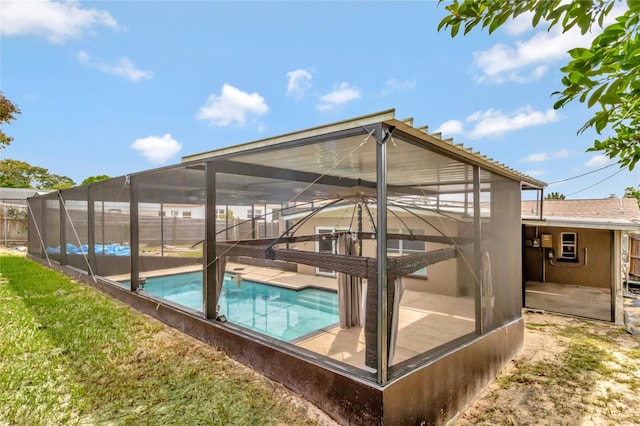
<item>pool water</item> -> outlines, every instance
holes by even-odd
[[[337,293],[325,290],[309,288],[296,290],[244,280],[239,283],[230,275],[226,273],[219,300],[219,314],[224,316],[230,322],[284,341],[293,341],[339,322]],[[144,288],[144,292],[193,309],[202,312],[203,306],[202,272],[189,273],[147,279]]]

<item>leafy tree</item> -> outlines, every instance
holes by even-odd
[[[566,198],[564,194],[557,192],[551,192],[545,196],[545,199],[550,200],[565,200],[565,198]]]
[[[14,104],[8,99],[0,92],[0,124],[7,123],[15,119],[15,115],[21,113],[18,107]],[[13,138],[7,135],[0,129],[0,150],[4,148],[12,142]]]
[[[5,160],[0,160],[0,187],[13,188],[32,188],[31,184],[33,169],[29,164],[21,161],[7,159]]]
[[[47,171],[46,173],[36,176],[36,189],[53,189],[57,190],[70,188],[75,186],[75,182],[69,177],[55,174],[49,174]]]
[[[111,179],[111,177],[107,175],[98,175],[96,176],[92,176],[88,177],[82,181],[81,185],[85,185],[106,180]]]
[[[636,198],[638,201],[639,206],[640,204],[640,186],[639,184],[638,188],[629,187],[625,188],[624,198]]]
[[[610,158],[619,157],[620,166],[632,170],[640,158],[640,0],[627,0],[628,9],[611,24],[605,27],[602,33],[593,40],[590,48],[575,48],[569,51],[572,60],[560,70],[565,74],[562,79],[563,91],[553,92],[558,98],[554,105],[557,110],[576,100],[586,104],[590,108],[597,105],[600,109],[578,130],[579,134],[592,127],[600,134],[607,127],[615,134],[602,140],[595,140],[593,146],[587,151],[602,151]],[[553,0],[523,0],[519,1],[493,0],[454,0],[444,7],[450,13],[439,23],[438,30],[449,29],[453,38],[463,26],[465,35],[479,24],[491,34],[508,20],[530,12],[532,25],[536,27],[544,21],[548,25],[547,30],[559,24],[564,32],[577,26],[584,35],[596,25],[603,28],[605,18],[612,10],[616,0],[589,0],[575,1]]]
[[[221,220],[225,220],[227,219],[231,220],[234,219],[234,215],[233,211],[229,209],[225,209],[225,211],[223,212],[218,212],[217,215],[217,219]]]
[[[63,189],[75,186],[74,181],[68,177],[49,173],[47,169],[41,167],[33,166],[25,162],[17,160],[6,159],[0,161],[0,187],[19,188],[52,189]]]

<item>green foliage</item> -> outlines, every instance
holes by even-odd
[[[638,200],[639,206],[640,204],[640,186],[639,184],[638,188],[629,187],[625,188],[624,198],[634,198]]]
[[[31,188],[32,173],[35,173],[35,168],[29,165],[28,163],[16,160],[7,159],[5,160],[0,160],[0,187],[13,188]]]
[[[0,263],[0,423],[15,425],[91,424],[96,425],[241,425],[312,424],[302,411],[292,408],[282,391],[231,360],[215,349],[175,331],[113,299],[23,257],[2,255]]]
[[[31,165],[23,161],[8,159],[0,160],[0,187],[19,188],[52,189],[56,190],[70,188],[76,185],[74,181],[68,177],[49,173],[47,169],[40,167]]]
[[[15,119],[15,115],[21,113],[18,107],[14,104],[8,99],[0,92],[0,124],[4,123],[8,123]],[[13,137],[7,136],[0,128],[0,149],[3,149],[13,141]]]
[[[92,176],[88,177],[82,181],[81,185],[85,185],[110,179],[111,179],[111,177],[107,175],[99,175],[95,176]]]
[[[565,199],[565,195],[561,193],[557,192],[551,192],[545,196],[545,199],[550,200],[563,200]]]
[[[45,173],[45,174],[38,176],[37,179],[36,189],[52,189],[59,190],[69,188],[75,186],[75,182],[70,178],[66,176],[62,176],[54,174]]]
[[[8,206],[7,209],[7,216],[11,218],[20,219],[26,219],[27,217],[27,209],[26,207],[14,206]]]
[[[628,9],[611,24],[605,27],[602,33],[594,39],[590,48],[577,48],[570,50],[571,61],[561,69],[565,74],[561,81],[564,89],[553,93],[558,98],[554,105],[556,110],[575,100],[600,109],[578,130],[579,134],[592,127],[599,135],[606,129],[613,132],[613,136],[594,141],[594,145],[587,151],[602,151],[610,158],[619,158],[620,166],[632,170],[640,159],[640,73],[640,1],[628,0]],[[438,30],[449,29],[453,38],[463,26],[465,35],[479,24],[491,33],[507,21],[529,11],[532,15],[532,26],[537,26],[543,21],[548,24],[548,29],[560,24],[564,33],[575,26],[584,34],[595,26],[603,27],[604,19],[611,11],[616,0],[597,0],[568,2],[556,0],[495,1],[491,0],[454,0],[444,8],[450,13],[439,23]]]

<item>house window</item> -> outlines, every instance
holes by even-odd
[[[562,232],[561,235],[561,258],[568,260],[577,260],[577,237],[576,233],[572,232]]]
[[[164,211],[158,211],[158,216],[163,217],[167,216],[166,215],[166,212]]]
[[[426,241],[403,239],[405,240],[395,239],[389,239],[387,242],[387,252],[392,256],[396,255],[399,256],[426,252]],[[412,273],[411,275],[425,277],[428,268],[424,267]],[[412,235],[425,235],[424,229],[411,229],[408,233]],[[396,234],[403,233],[403,230],[395,229],[389,229],[388,233]]]
[[[226,215],[226,209],[222,208],[216,208],[216,217],[219,219],[225,219]]]
[[[192,215],[190,211],[185,211],[182,213],[182,217],[185,218],[191,218],[191,214]]]
[[[339,227],[316,227],[316,234],[327,234],[327,238],[316,241],[316,252],[320,253],[335,254],[337,253],[336,244],[336,240],[329,236],[337,231],[345,231],[349,228]],[[317,267],[316,270],[316,275],[323,276],[335,277],[337,276],[335,271],[329,269]]]
[[[248,209],[247,212],[247,217],[248,219],[257,218],[261,218],[262,214],[262,210],[260,209]]]

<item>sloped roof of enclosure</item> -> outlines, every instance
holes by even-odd
[[[395,116],[395,109],[386,111],[309,129],[183,157],[183,162],[241,155],[241,162],[255,162],[256,164],[269,165],[306,172],[321,173],[335,169],[335,159],[347,154],[362,142],[362,136],[353,137],[352,143],[345,143],[341,148],[344,152],[336,152],[336,143],[326,143],[324,153],[315,146],[304,149],[302,144],[321,136],[356,128],[363,128],[380,123],[389,126],[395,127],[394,138],[408,137],[439,153],[470,164],[476,164],[486,170],[523,183],[523,188],[540,189],[546,187],[545,183],[517,171],[461,144],[454,144],[453,139],[441,139],[441,133],[428,134],[428,126],[413,127],[413,119],[397,120]],[[415,155],[415,151],[408,149],[404,153],[402,162],[405,175],[401,177],[395,172],[396,178],[402,181],[410,182],[416,171],[425,169],[424,158]],[[375,182],[375,176],[371,177],[362,176],[361,172],[363,168],[340,167],[338,175]],[[361,162],[372,165],[366,169],[375,171],[375,150],[370,150],[361,154]],[[440,166],[438,180],[451,181],[456,180],[452,169],[449,176]],[[294,156],[290,150],[286,151],[277,149],[284,146],[297,148]]]
[[[426,127],[414,128],[411,120],[396,120],[394,109],[336,123],[229,147],[183,157],[181,164],[136,174],[138,181],[150,190],[141,192],[139,201],[152,202],[158,201],[152,190],[163,191],[163,202],[186,203],[204,199],[204,172],[206,162],[214,161],[216,173],[216,205],[231,205],[284,203],[368,196],[375,197],[378,177],[376,166],[376,130],[382,128],[388,137],[387,188],[389,196],[398,197],[469,193],[473,185],[471,165],[480,165],[480,185],[489,185],[496,175],[518,182],[526,189],[542,189],[545,183],[532,178],[450,140],[441,140],[439,134],[429,134]]]

